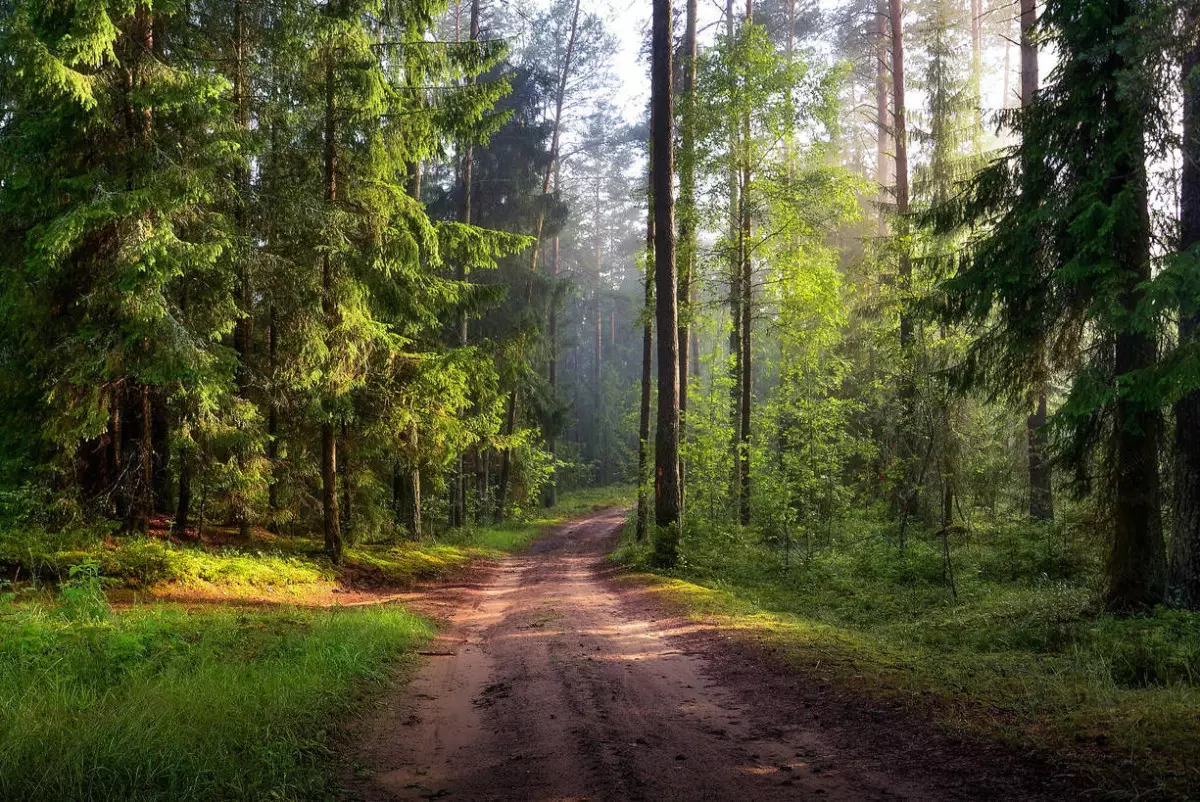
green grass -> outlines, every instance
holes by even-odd
[[[50,609],[0,608],[0,798],[28,800],[100,799],[127,800],[295,799],[325,796],[329,788],[330,725],[350,708],[365,682],[384,680],[400,655],[410,652],[431,634],[431,625],[395,606],[348,610],[275,610],[215,609],[198,612],[162,605],[108,614],[95,605],[80,614],[78,601]]]
[[[162,587],[217,591],[229,602],[277,591],[285,600],[304,601],[305,594],[328,590],[351,573],[369,571],[395,585],[447,575],[480,558],[496,557],[525,547],[546,528],[597,508],[623,503],[628,491],[609,489],[564,495],[561,505],[525,521],[452,532],[435,540],[365,545],[348,550],[346,568],[331,567],[311,540],[260,536],[242,549],[177,545],[150,538],[99,537],[82,529],[35,537],[33,532],[0,532],[0,562],[57,580],[57,590],[7,592],[0,581],[0,800],[105,799],[120,800],[307,799],[333,796],[331,734],[370,684],[383,681],[433,633],[432,624],[393,604],[324,609],[292,606],[206,606],[196,609],[163,602],[112,609],[105,598],[104,587]]]
[[[626,503],[631,491],[624,488],[601,488],[565,493],[553,510],[540,510],[524,520],[451,531],[434,538],[359,544],[346,550],[344,567],[334,567],[325,559],[319,541],[305,537],[281,537],[257,530],[249,541],[232,545],[214,546],[172,542],[156,537],[118,537],[106,532],[81,528],[53,533],[22,527],[0,528],[0,562],[7,577],[33,577],[52,582],[63,579],[71,567],[90,560],[97,563],[106,586],[157,591],[232,600],[237,598],[302,602],[312,598],[324,598],[339,585],[409,587],[418,582],[444,578],[480,559],[493,559],[524,548],[546,528],[594,509]]]
[[[1062,756],[1093,783],[1116,796],[1190,796],[1200,792],[1200,650],[1200,615],[1164,609],[1144,617],[1113,618],[1098,609],[1100,548],[1083,532],[995,527],[971,535],[955,534],[952,552],[958,595],[956,600],[944,575],[940,540],[916,537],[903,554],[861,520],[821,544],[796,546],[785,569],[781,549],[764,545],[754,534],[710,533],[685,537],[680,567],[671,572],[633,576],[698,619],[705,619],[771,651],[808,675],[906,706],[957,732],[996,738]],[[616,557],[648,572],[648,552],[626,540]]]

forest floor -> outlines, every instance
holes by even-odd
[[[351,725],[342,749],[344,798],[356,800],[451,798],[478,800],[689,799],[1065,799],[1080,794],[1056,768],[1005,746],[947,733],[897,708],[811,680],[764,653],[745,647],[722,627],[683,616],[646,586],[621,580],[623,571],[608,560],[623,525],[624,512],[613,508],[561,526],[522,554],[508,557],[461,582],[430,590],[409,607],[446,623],[409,684],[397,686]]]

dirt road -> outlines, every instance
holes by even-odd
[[[434,591],[424,609],[451,613],[445,632],[431,647],[415,679],[358,724],[346,781],[348,799],[589,800],[963,799],[1069,797],[1062,788],[1048,788],[1044,769],[1013,768],[1007,756],[982,752],[866,704],[850,704],[732,647],[723,635],[671,617],[637,589],[613,583],[606,559],[624,513],[615,509],[566,525],[537,543],[529,553],[507,559],[476,583]]]

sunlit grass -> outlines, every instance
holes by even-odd
[[[685,539],[681,567],[668,575],[643,573],[628,576],[686,612],[771,651],[808,676],[905,705],[947,727],[1065,756],[1098,785],[1125,793],[1191,795],[1200,790],[1200,769],[1193,760],[1200,751],[1200,615],[1165,609],[1141,618],[1116,618],[1102,614],[1098,599],[1099,559],[1095,543],[1052,543],[1046,532],[987,532],[959,540],[952,552],[958,596],[951,594],[937,540],[916,539],[903,554],[883,539],[854,530],[808,551],[796,549],[786,570],[780,549],[766,546],[753,534],[710,533]],[[648,571],[645,549],[625,540],[617,558]]]
[[[400,539],[359,544],[346,549],[344,567],[333,567],[324,556],[319,542],[312,538],[279,536],[258,530],[244,544],[213,546],[179,543],[152,537],[90,537],[78,532],[72,539],[37,537],[21,532],[0,532],[0,563],[7,563],[16,575],[55,581],[64,578],[71,566],[94,560],[107,586],[221,599],[301,601],[327,598],[332,591],[346,583],[407,588],[418,582],[444,578],[480,559],[494,559],[528,546],[545,528],[597,509],[626,503],[632,491],[620,487],[592,489],[563,494],[556,508],[535,511],[522,520],[465,528],[418,540]]]
[[[408,653],[432,633],[429,624],[395,606],[331,611],[216,609],[186,612],[171,606],[157,605],[79,620],[63,616],[58,609],[9,609],[0,616],[0,798],[18,800],[110,799],[286,799],[327,795],[331,723],[350,707],[362,682],[383,680],[399,654]]]

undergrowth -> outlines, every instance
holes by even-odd
[[[600,488],[564,494],[556,508],[536,511],[522,520],[454,530],[421,540],[399,539],[360,543],[346,550],[343,567],[332,566],[325,557],[317,540],[307,537],[285,537],[256,529],[248,541],[214,545],[174,541],[154,536],[116,536],[108,526],[85,526],[78,522],[49,532],[38,520],[15,516],[0,527],[0,563],[7,579],[56,583],[64,580],[73,566],[90,563],[107,588],[188,590],[198,595],[211,594],[227,600],[242,597],[303,601],[304,597],[327,593],[342,584],[407,587],[416,582],[442,578],[480,559],[494,558],[526,547],[544,528],[596,508],[624,503],[629,491],[621,488]]]
[[[0,798],[18,800],[111,799],[131,800],[292,799],[325,796],[329,791],[330,723],[350,707],[363,681],[384,679],[398,655],[412,650],[432,633],[429,624],[395,606],[319,611],[294,609],[255,610],[219,608],[197,612],[164,605],[113,612],[104,601],[95,564],[87,564],[61,588],[59,604],[15,607],[8,598],[0,609]]]
[[[1099,784],[1127,795],[1188,795],[1200,790],[1200,772],[1193,760],[1200,751],[1200,615],[1165,608],[1137,618],[1104,615],[1099,604],[1101,546],[1075,521],[1052,528],[996,523],[951,535],[949,567],[937,535],[910,537],[902,552],[888,526],[866,517],[844,523],[824,536],[797,540],[787,551],[749,531],[691,529],[683,540],[679,567],[644,582],[691,613],[765,644],[803,672],[926,710],[942,725],[1074,756]],[[614,558],[652,572],[649,548],[626,537]]]

